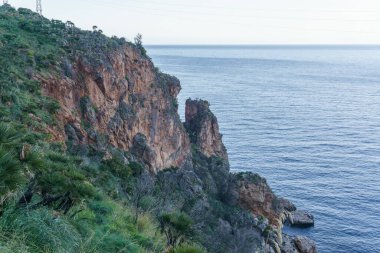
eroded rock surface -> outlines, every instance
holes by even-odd
[[[164,168],[181,166],[190,153],[190,144],[188,136],[178,116],[176,98],[181,88],[177,78],[161,73],[155,69],[150,59],[142,56],[139,50],[127,44],[118,50],[106,56],[108,60],[99,65],[91,64],[79,57],[75,62],[70,63],[70,74],[48,74],[35,77],[41,82],[44,94],[57,100],[61,104],[61,109],[58,114],[58,126],[50,131],[56,141],[68,141],[74,145],[79,147],[83,144],[97,150],[101,150],[110,145],[127,151],[131,149],[136,136],[143,135],[146,139],[146,145],[151,151],[149,155],[145,154],[146,161],[154,172]]]
[[[220,134],[219,127],[217,119],[214,114],[210,111],[208,102],[203,100],[194,100],[188,99],[186,102],[185,117],[186,121],[185,126],[190,137],[191,142],[197,146],[203,154],[207,157],[216,156],[221,158],[228,161],[228,157],[226,149],[222,141],[222,135]]]
[[[235,197],[234,203],[235,202],[242,207],[253,212],[256,215],[261,215],[269,219],[270,224],[281,227],[284,219],[283,213],[296,210],[296,207],[289,201],[285,199],[277,197],[270,188],[265,179],[256,174],[250,173],[239,173],[234,176],[233,182],[230,186],[230,195]]]

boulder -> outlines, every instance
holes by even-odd
[[[281,253],[298,253],[298,251],[295,244],[294,240],[295,239],[290,236],[285,234],[283,234],[282,239],[283,237],[283,241],[281,247]]]
[[[317,253],[317,250],[316,243],[312,240],[307,237],[303,236],[295,236],[295,237],[284,234],[283,235],[283,239],[280,249],[281,247],[281,253]]]
[[[314,226],[314,216],[310,213],[306,211],[302,211],[298,210],[298,211],[291,212],[289,216],[289,222],[291,226],[300,227],[309,227]]]
[[[316,243],[312,240],[311,239],[304,236],[297,236],[294,238],[294,242],[296,246],[300,253],[317,253]]]

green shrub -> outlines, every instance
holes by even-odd
[[[191,218],[187,214],[180,212],[174,212],[172,213],[166,213],[162,214],[160,218],[159,217],[161,232],[166,235],[167,241],[167,245],[175,247],[179,244],[183,243],[185,241],[186,237],[190,235],[192,222]]]
[[[108,160],[102,161],[100,168],[101,171],[109,171],[113,174],[119,178],[123,180],[127,180],[131,177],[132,173],[132,172],[131,168],[127,165],[125,163],[122,159],[122,158],[118,156],[114,156],[113,158]]]
[[[24,180],[20,168],[20,164],[16,158],[14,152],[7,150],[0,146],[0,214],[1,212],[1,207],[6,199],[9,198],[13,191],[20,187],[21,184]]]
[[[144,168],[140,163],[134,162],[130,162],[128,165],[128,166],[131,170],[133,175],[136,176],[141,175],[144,170]]]

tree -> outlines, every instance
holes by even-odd
[[[141,47],[142,45],[142,36],[140,33],[136,35],[134,39],[135,43],[135,44],[137,47]]]
[[[136,35],[134,39],[135,44],[136,46],[140,51],[143,56],[146,56],[146,52],[147,53],[145,48],[143,46],[142,40],[142,36],[140,33]]]
[[[191,218],[186,214],[182,212],[176,212],[172,213],[163,213],[159,219],[160,228],[162,233],[166,236],[167,242],[167,246],[171,246],[174,247],[184,242],[186,237],[190,235],[192,222]]]
[[[137,223],[139,214],[140,214],[143,205],[144,199],[150,195],[153,191],[153,183],[151,177],[146,173],[144,173],[139,176],[136,179],[131,196],[131,202],[135,210],[134,222]]]

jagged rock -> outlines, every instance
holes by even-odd
[[[229,166],[228,161],[219,158],[215,156],[208,158],[203,154],[198,151],[193,153],[193,163],[194,161],[193,169],[198,175],[202,180],[203,189],[209,194],[216,196],[218,196],[222,199],[227,199],[229,194],[225,194],[228,192],[230,175],[229,170]]]
[[[293,237],[288,235],[283,234],[283,241],[281,245],[281,253],[317,253],[317,248],[315,242],[307,237],[303,236],[297,236]]]
[[[70,62],[70,72],[64,70],[61,77],[55,74],[35,75],[34,78],[40,81],[43,93],[53,98],[59,102],[61,107],[57,115],[59,125],[55,128],[49,129],[55,141],[63,142],[71,139],[74,144],[92,144],[92,148],[104,148],[105,144],[99,145],[99,136],[113,146],[128,151],[132,148],[134,137],[139,133],[145,135],[147,144],[156,156],[149,156],[151,160],[147,161],[153,171],[171,167],[180,167],[190,155],[190,141],[177,112],[176,98],[181,88],[178,79],[169,75],[163,74],[156,70],[150,59],[142,56],[139,50],[129,44],[125,44],[118,49],[104,57],[105,60],[98,64],[94,64],[82,57]],[[80,126],[73,130],[72,125]],[[83,139],[78,133],[83,134]]]
[[[299,253],[298,249],[297,249],[293,238],[287,235],[283,234],[283,241],[281,247],[281,253]]]
[[[294,239],[295,244],[300,253],[317,253],[316,245],[314,241],[304,236],[296,236]]]
[[[302,227],[307,227],[314,226],[314,219],[313,215],[306,211],[293,211],[295,212],[291,212],[289,216],[289,222],[291,226]]]
[[[222,163],[218,163],[212,157],[208,158],[196,150],[193,155],[193,159],[186,162],[186,165],[178,169],[165,170],[158,173],[157,178],[157,183],[165,200],[170,199],[164,207],[169,209],[173,207],[173,202],[176,206],[176,208],[185,212],[193,219],[196,236],[209,251],[218,253],[231,252],[247,253],[256,252],[263,252],[264,239],[262,235],[268,223],[263,219],[259,222],[264,224],[262,231],[257,227],[258,222],[251,213],[236,206],[230,206],[223,202],[223,197],[229,194],[222,187],[228,187],[228,181],[229,177],[227,164]]]
[[[280,204],[285,210],[291,212],[296,211],[296,207],[292,202],[288,200],[283,198],[279,198]]]
[[[191,142],[197,146],[201,152],[203,154],[207,157],[216,156],[221,158],[228,161],[228,157],[226,149],[222,141],[222,136],[219,131],[219,127],[217,119],[214,114],[210,111],[208,102],[203,100],[193,100],[189,99],[186,101],[185,118],[185,125],[186,129],[189,134]]]
[[[230,182],[229,197],[235,196],[239,199],[230,200],[230,204],[237,204],[246,209],[249,210],[256,215],[261,215],[269,219],[270,224],[279,227],[282,223],[282,215],[285,210],[296,208],[290,202],[276,196],[269,187],[265,179],[256,174],[250,173],[239,173],[232,176],[231,183]]]

